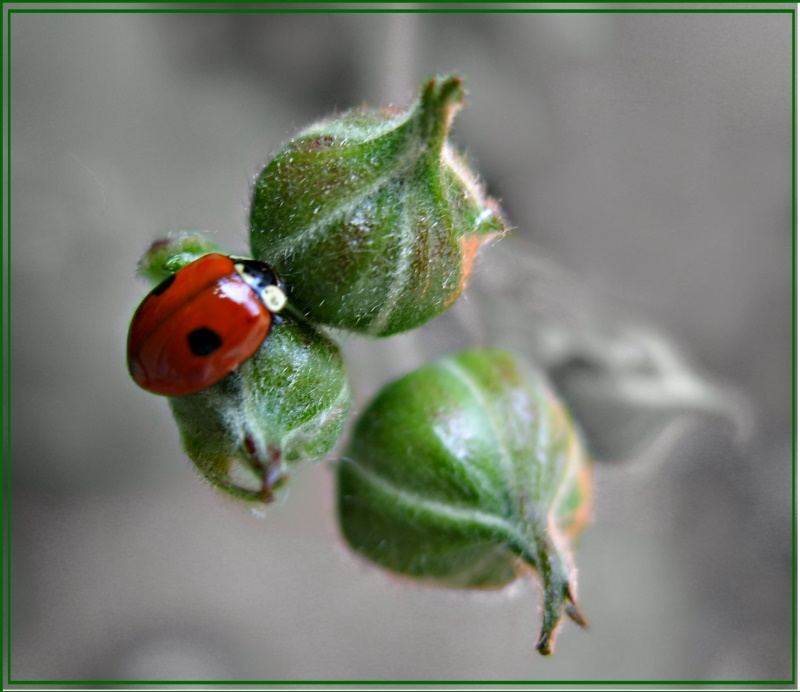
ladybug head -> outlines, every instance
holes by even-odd
[[[273,269],[265,263],[257,260],[237,257],[234,260],[236,270],[247,284],[257,292],[268,309],[274,313],[281,312],[287,301],[284,283]]]

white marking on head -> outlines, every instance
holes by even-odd
[[[278,286],[270,285],[263,290],[261,296],[264,303],[269,310],[274,313],[280,312],[283,309],[287,302],[287,297],[283,291]]]

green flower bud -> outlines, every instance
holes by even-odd
[[[154,241],[139,261],[136,272],[155,286],[184,266],[207,254],[220,251],[218,246],[210,241],[204,234],[197,232],[181,232],[170,235],[166,238]]]
[[[275,317],[271,330],[259,349],[233,372],[208,388],[192,394],[170,397],[169,401],[187,454],[210,483],[244,500],[267,502],[272,499],[274,490],[284,481],[291,466],[300,462],[318,460],[331,451],[339,438],[350,407],[350,392],[341,355],[337,345],[310,325],[292,318],[293,310],[289,306]],[[139,273],[156,284],[199,257],[220,250],[201,235],[185,233],[153,243],[139,263]]]
[[[386,386],[359,418],[349,450],[338,466],[339,517],[344,538],[356,551],[389,570],[455,588],[499,588],[527,569],[538,571],[544,586],[543,628],[536,648],[545,655],[552,651],[554,633],[564,611],[579,624],[585,623],[576,606],[576,580],[569,542],[588,522],[590,473],[580,439],[566,411],[541,376],[502,350],[469,350],[421,368]]]
[[[495,203],[486,197],[472,172],[446,141],[449,126],[464,97],[461,79],[452,77],[425,82],[418,101],[406,112],[358,109],[313,125],[289,142],[262,171],[255,185],[251,213],[251,245],[254,256],[274,266],[286,280],[292,302],[313,321],[380,337],[415,328],[445,310],[463,291],[479,246],[491,236],[504,230],[504,221]]]
[[[284,317],[272,330],[259,351],[230,375],[212,387],[190,395],[170,398],[170,404],[181,434],[184,449],[197,467],[212,484],[242,499],[266,502],[272,500],[274,490],[284,481],[291,466],[301,462],[318,460],[331,450],[339,438],[350,406],[350,392],[340,352],[335,344],[308,325]]]

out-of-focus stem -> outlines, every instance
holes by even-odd
[[[380,103],[401,103],[406,102],[415,89],[419,79],[416,70],[416,56],[419,16],[412,13],[386,15],[385,32],[380,46],[379,67],[372,75],[376,82],[374,91]],[[403,5],[403,9],[413,9],[417,5]]]

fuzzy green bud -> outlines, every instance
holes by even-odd
[[[338,467],[339,518],[343,535],[353,549],[388,570],[447,586],[466,588],[499,588],[514,580],[520,572],[534,570],[542,578],[544,594],[543,624],[537,647],[542,654],[551,654],[555,631],[564,612],[580,625],[585,623],[576,606],[576,583],[570,543],[587,522],[589,511],[590,471],[580,438],[564,406],[557,399],[541,375],[505,351],[494,350],[468,350],[423,367],[386,386],[359,417],[349,449]]]
[[[170,404],[181,434],[184,449],[200,471],[212,484],[242,499],[267,502],[272,499],[274,489],[283,483],[291,467],[301,462],[318,460],[330,451],[339,439],[350,405],[350,392],[341,356],[336,345],[311,327],[290,319],[284,319],[274,327],[259,351],[230,375],[214,386],[194,394],[170,398]]]
[[[330,452],[340,437],[350,406],[350,390],[342,357],[336,344],[310,325],[293,317],[288,306],[280,315],[272,315],[272,328],[258,350],[217,383],[194,393],[170,397],[169,402],[180,432],[185,451],[209,482],[235,496],[249,501],[268,502],[273,498],[273,492],[286,478],[291,467],[301,462],[318,460]],[[157,283],[196,259],[218,249],[199,234],[182,234],[153,244],[139,263],[139,273]],[[181,314],[169,314],[166,319],[181,319]],[[195,296],[187,293],[186,299],[189,303]]]
[[[417,102],[407,112],[359,109],[314,124],[288,143],[261,172],[255,185],[250,218],[253,255],[275,267],[285,279],[292,302],[314,322],[383,337],[418,326],[444,311],[463,291],[480,244],[505,228],[498,206],[484,194],[473,173],[447,142],[448,128],[464,97],[461,79],[452,77],[426,81]]]

